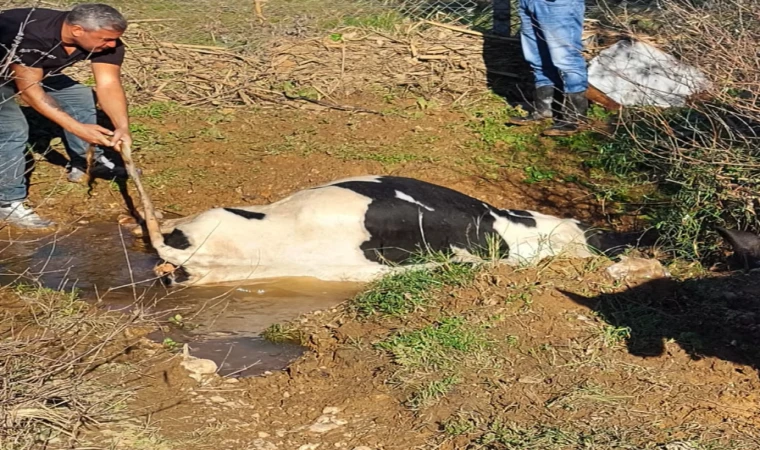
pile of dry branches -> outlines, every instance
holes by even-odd
[[[76,299],[73,294],[34,287],[4,288],[0,291],[0,338],[0,449],[23,449],[75,442],[82,426],[98,424],[113,417],[129,394],[125,390],[108,387],[93,372],[100,366],[123,352],[124,344],[118,342],[127,326],[134,321],[92,311],[91,306]]]
[[[129,31],[125,39],[128,46],[128,59],[124,66],[125,82],[129,85],[132,102],[171,101],[188,106],[235,107],[281,103],[303,96],[328,102],[363,92],[387,92],[389,88],[407,89],[419,95],[453,101],[473,92],[486,91],[486,65],[484,61],[484,39],[480,33],[447,25],[417,22],[400,25],[398,31],[391,34],[379,31],[356,28],[343,28],[316,38],[284,38],[272,47],[255,54],[245,53],[222,47],[159,42],[147,31],[139,27]],[[523,63],[519,47],[513,38],[494,38],[491,45],[501,46],[502,56],[489,70],[494,74],[520,80],[519,70]],[[87,77],[86,69],[79,69],[78,76]]]

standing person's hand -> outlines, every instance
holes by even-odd
[[[115,150],[120,151],[122,143],[132,147],[132,139],[129,130],[126,128],[117,128],[112,135],[111,140],[109,146],[113,147]]]
[[[114,132],[96,124],[81,124],[74,126],[71,132],[88,143],[103,146],[111,146],[111,139],[107,136],[113,136]]]

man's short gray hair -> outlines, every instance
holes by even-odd
[[[81,4],[74,7],[67,15],[66,22],[72,25],[78,25],[88,31],[104,30],[123,32],[127,29],[127,21],[119,11],[109,5],[103,4]]]

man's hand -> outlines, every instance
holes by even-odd
[[[118,151],[120,151],[121,145],[119,144],[123,143],[128,145],[131,147],[132,143],[132,139],[128,128],[117,128],[114,132],[110,141],[109,145]]]
[[[103,146],[111,146],[111,140],[107,137],[114,135],[114,132],[96,124],[82,124],[80,123],[71,130],[71,132],[88,143]]]

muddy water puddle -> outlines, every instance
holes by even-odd
[[[154,340],[172,345],[188,344],[191,355],[214,360],[220,367],[219,374],[231,376],[249,376],[284,368],[303,352],[303,348],[293,344],[274,344],[262,338],[259,334],[272,324],[294,319],[300,314],[330,308],[355,295],[362,286],[357,283],[326,282],[305,278],[287,278],[245,282],[237,285],[166,288],[153,275],[152,269],[159,259],[143,242],[115,223],[97,223],[87,225],[72,232],[36,238],[24,237],[0,240],[0,283],[7,284],[35,279],[45,287],[64,290],[78,289],[81,298],[107,309],[129,311],[137,305],[144,307],[147,313],[163,321],[170,319],[171,324],[149,336]]]

